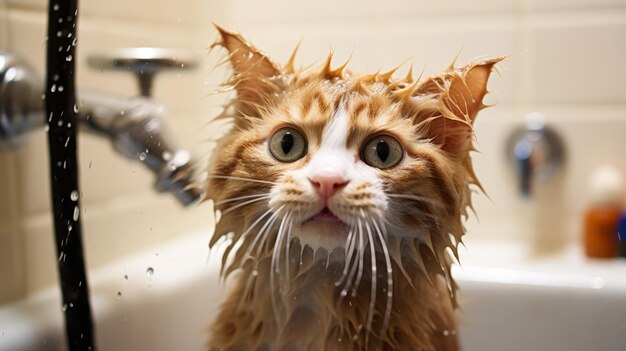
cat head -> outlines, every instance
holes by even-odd
[[[240,263],[255,254],[280,250],[294,239],[314,250],[346,249],[360,237],[378,247],[388,246],[393,256],[395,244],[405,241],[416,247],[424,242],[438,261],[447,247],[456,250],[464,231],[461,218],[470,202],[470,184],[480,185],[474,174],[469,154],[472,150],[473,124],[487,90],[487,80],[494,66],[501,58],[478,61],[459,67],[451,67],[443,73],[421,80],[412,78],[396,79],[391,72],[360,75],[348,71],[345,65],[332,69],[330,55],[320,67],[303,70],[294,70],[294,54],[286,65],[279,65],[244,40],[240,35],[218,28],[221,39],[217,44],[225,48],[234,73],[226,84],[237,92],[229,107],[235,125],[221,140],[213,155],[209,174],[208,195],[222,212],[211,246],[229,232],[240,245],[235,258]]]

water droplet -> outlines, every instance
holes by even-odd
[[[148,277],[152,277],[154,273],[154,269],[152,267],[148,267],[146,271],[146,273]]]
[[[70,140],[70,137],[67,137],[64,147],[67,147]]]
[[[73,111],[76,113],[80,112],[79,111],[77,104],[74,104]]]
[[[54,74],[52,78],[53,78],[54,81],[58,81],[60,77],[59,74]]]
[[[120,115],[124,116],[125,115],[125,111],[124,110],[120,110]]]
[[[162,155],[162,156],[165,161],[169,161],[170,160],[172,156],[171,152],[167,151],[164,151]]]
[[[121,291],[118,291],[117,293],[117,297],[121,299],[122,297],[123,296]]]
[[[56,84],[53,84],[51,87],[50,91],[52,92],[56,92]]]
[[[252,275],[256,277],[257,275],[258,277],[258,270],[253,270],[252,273]]]
[[[75,206],[73,216],[73,220],[76,221],[78,220],[80,211],[78,207],[79,206]]]
[[[67,37],[70,38],[72,37],[72,33],[71,32],[67,34]]]
[[[144,161],[146,158],[146,154],[147,153],[143,152],[139,154],[139,159],[140,161]]]
[[[59,9],[59,4],[54,4],[53,6],[53,10],[56,11],[60,10]]]
[[[128,275],[124,275],[124,279],[127,280],[128,280]]]
[[[90,161],[88,165],[88,169],[90,169],[92,167],[92,163],[94,162]]]
[[[58,89],[59,93],[60,92],[64,91],[64,86],[59,86]]]
[[[70,195],[71,200],[73,201],[77,201],[79,197],[79,194],[77,190],[73,190]]]
[[[444,336],[449,336],[450,334],[449,330],[444,330],[443,333]]]
[[[63,125],[63,120],[59,120],[57,124],[59,127]]]
[[[65,312],[66,311],[68,307],[67,304],[63,304],[62,307],[62,312]]]
[[[61,31],[57,31],[56,35],[58,36],[56,37],[61,37],[62,36],[62,32]]]
[[[49,132],[50,126],[49,125],[45,125],[44,130],[46,131],[44,132]]]
[[[66,61],[68,62],[72,61],[73,58],[71,54],[66,56]]]

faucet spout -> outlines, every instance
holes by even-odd
[[[550,177],[559,169],[563,162],[564,156],[564,151],[563,142],[555,130],[545,124],[543,120],[543,116],[537,113],[533,113],[528,116],[528,122],[523,126],[516,129],[512,134],[508,142],[507,153],[515,170],[517,178],[518,188],[519,193],[522,197],[529,198],[533,192],[532,190],[535,179],[540,180],[546,180]]]
[[[531,159],[533,150],[532,144],[525,140],[522,140],[515,145],[514,154],[517,161],[518,167],[519,190],[520,194],[524,197],[530,197],[531,191],[531,186],[532,182],[531,179],[533,171],[532,168],[532,163]]]
[[[156,177],[155,187],[157,191],[172,193],[184,207],[199,200],[203,192],[195,180],[195,171],[194,162],[189,152],[179,147],[170,134],[165,121],[166,112],[164,106],[147,97],[121,97],[91,92],[80,92],[78,98],[79,103],[76,107],[79,123],[84,131],[109,139],[117,152],[126,157],[143,163]],[[30,131],[44,126],[44,106],[42,98],[43,84],[26,64],[14,55],[0,52],[0,150],[15,147],[21,143]]]

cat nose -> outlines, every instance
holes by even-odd
[[[323,198],[326,200],[330,199],[333,195],[344,187],[349,182],[345,178],[339,175],[329,174],[318,174],[309,179],[310,181]]]

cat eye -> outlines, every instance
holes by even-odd
[[[269,150],[271,155],[277,160],[283,162],[293,162],[305,156],[307,152],[307,143],[303,135],[296,129],[289,127],[285,127],[275,132],[270,139],[269,144]]]
[[[404,152],[402,147],[398,141],[392,137],[387,135],[380,135],[372,138],[366,143],[361,154],[361,157],[364,162],[370,166],[382,169],[386,169],[397,165],[403,157]]]

